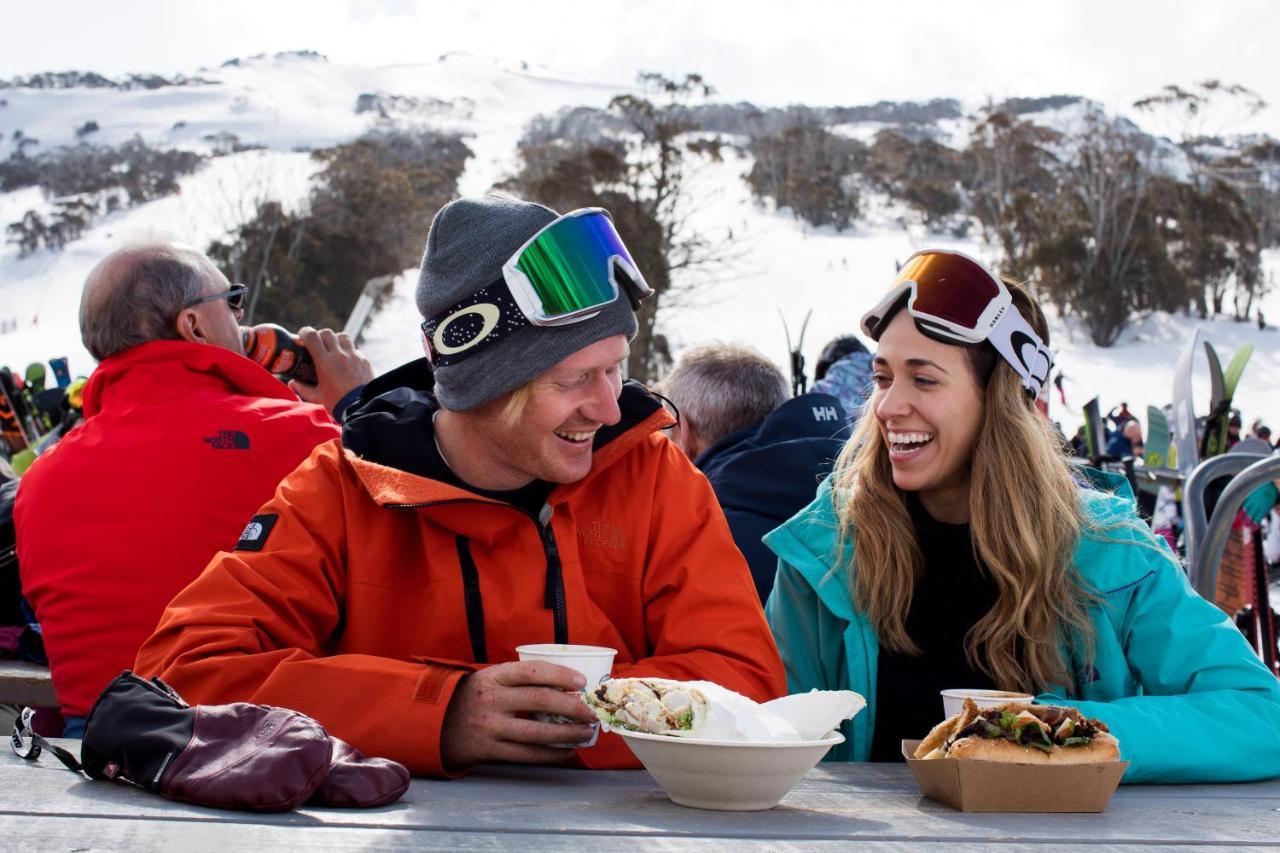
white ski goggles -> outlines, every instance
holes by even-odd
[[[908,294],[906,308],[923,334],[946,343],[977,344],[987,340],[1022,379],[1025,388],[1038,398],[1047,384],[1053,362],[1053,354],[1013,304],[1010,292],[1001,280],[978,261],[960,252],[951,250],[923,250],[912,255],[903,266],[886,296],[861,319],[861,330],[874,340],[878,340],[895,306]]]

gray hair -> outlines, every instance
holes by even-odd
[[[186,303],[203,295],[216,275],[216,270],[208,260],[194,250],[170,244],[157,243],[134,246],[120,250],[100,263],[90,275],[79,306],[82,341],[91,354],[100,361],[134,346],[153,341],[179,338],[175,322]]]
[[[662,384],[662,392],[674,403],[680,414],[693,428],[701,441],[708,446],[729,434],[758,424],[789,397],[788,382],[777,366],[753,348],[730,345],[710,345],[692,348],[684,353],[679,362]]]

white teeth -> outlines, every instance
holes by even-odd
[[[556,435],[567,440],[575,442],[580,442],[588,440],[594,435],[594,431],[586,432],[570,432],[556,431]]]
[[[923,444],[932,440],[933,436],[926,433],[899,433],[890,431],[887,435],[891,444]]]

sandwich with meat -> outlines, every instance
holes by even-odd
[[[971,699],[966,699],[961,712],[937,725],[915,750],[914,757],[920,759],[958,758],[1013,763],[1095,763],[1119,760],[1119,743],[1102,721],[1085,717],[1076,708],[1014,702],[980,710]]]

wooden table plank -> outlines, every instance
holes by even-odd
[[[1121,786],[1106,813],[1089,815],[964,814],[920,797],[905,767],[900,765],[828,764],[815,769],[776,809],[758,813],[728,813],[687,809],[670,803],[644,771],[588,771],[519,767],[487,767],[460,781],[415,780],[404,801],[378,810],[304,809],[294,813],[270,815],[218,811],[172,803],[124,784],[81,781],[50,759],[31,765],[11,755],[0,761],[0,790],[22,793],[0,804],[0,816],[39,815],[60,820],[87,816],[107,823],[152,824],[153,829],[119,829],[112,832],[155,832],[170,840],[175,826],[222,824],[211,835],[220,839],[226,827],[247,826],[284,830],[323,827],[336,837],[364,831],[395,848],[400,832],[422,832],[448,846],[456,833],[506,837],[508,845],[560,844],[569,838],[587,839],[595,846],[623,839],[660,843],[706,839],[767,842],[772,846],[793,842],[915,843],[1057,845],[1209,844],[1240,847],[1274,845],[1280,837],[1280,781],[1225,786]]]
[[[358,850],[398,851],[443,850],[473,851],[510,850],[517,843],[522,851],[562,850],[600,852],[602,844],[600,837],[559,834],[511,834],[320,826],[268,826],[249,824],[219,824],[215,830],[199,822],[118,820],[68,817],[45,817],[40,820],[0,815],[0,838],[13,850],[180,850],[184,853],[224,853],[228,850],[317,851]],[[859,839],[856,849],[883,852],[926,849],[949,853],[978,853],[992,849],[993,844],[1010,850],[1022,848],[1022,842],[941,842]],[[609,850],[641,848],[658,853],[669,850],[724,851],[724,838],[655,838],[647,836],[613,835],[608,840]],[[851,849],[848,840],[745,840],[734,840],[733,849],[781,851],[834,851]],[[1105,844],[1089,847],[1089,853],[1151,853],[1150,845]],[[1035,846],[1036,853],[1080,853],[1079,844],[1065,842]],[[1177,850],[1219,853],[1231,845],[1186,845]]]
[[[23,661],[0,660],[0,703],[8,703],[38,707],[58,707],[50,672],[47,667]]]

